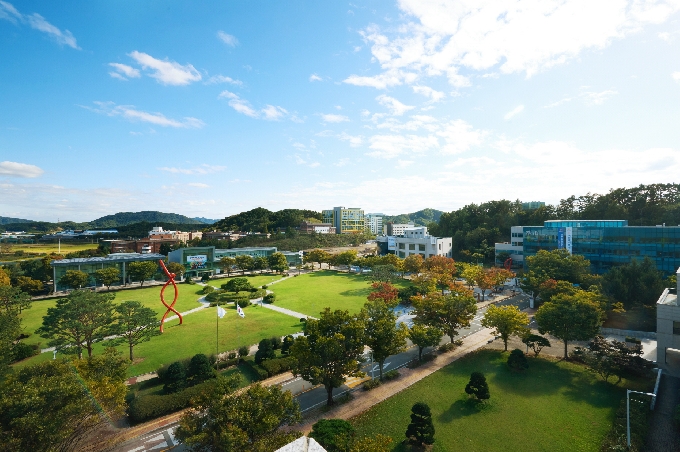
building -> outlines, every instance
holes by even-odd
[[[404,234],[400,236],[380,236],[376,240],[380,254],[396,254],[399,258],[404,258],[414,254],[420,254],[425,259],[432,256],[437,256],[452,257],[452,237],[447,237],[441,238],[432,236],[428,234],[427,227],[412,227],[404,230]]]
[[[336,234],[336,229],[332,223],[314,223],[303,221],[299,228],[299,233],[308,233],[331,234]]]
[[[158,254],[120,253],[114,253],[104,257],[81,258],[54,260],[51,263],[53,270],[54,290],[59,291],[67,288],[59,285],[59,279],[69,270],[76,270],[84,272],[90,276],[87,286],[95,286],[96,283],[93,277],[94,272],[98,270],[113,267],[118,268],[121,276],[120,282],[117,285],[123,284],[131,282],[127,273],[127,267],[131,262],[152,261],[156,262],[165,258],[165,256]],[[159,269],[153,279],[165,280],[165,277],[161,271],[159,265]]]
[[[241,236],[237,233],[227,232],[213,231],[203,233],[203,238],[207,240],[230,240],[234,241],[239,239]]]
[[[171,240],[175,240],[186,243],[190,240],[203,238],[203,233],[199,231],[187,232],[179,231],[165,230],[161,227],[153,227],[151,232],[149,230],[149,239]]]
[[[365,229],[371,233],[375,235],[379,235],[383,233],[383,220],[384,214],[380,213],[369,213],[365,215]]]
[[[527,258],[535,255],[541,250],[565,249],[570,253],[581,255],[591,262],[591,270],[599,275],[614,266],[630,263],[632,259],[643,259],[648,256],[655,264],[657,268],[668,275],[673,274],[680,265],[680,226],[629,226],[627,220],[551,220],[544,222],[544,226],[524,226],[512,227],[511,232],[519,236],[512,238],[512,242],[522,245],[522,256],[525,267]],[[503,250],[505,244],[497,244],[496,255]]]
[[[323,223],[331,223],[336,229],[336,234],[360,233],[365,231],[365,224],[364,213],[362,209],[356,208],[335,207],[331,210],[323,210],[322,214],[323,218]]]
[[[666,370],[672,370],[678,373],[678,366],[680,359],[680,303],[678,303],[678,294],[680,287],[680,281],[676,288],[669,289],[665,289],[656,304],[657,326],[656,336],[657,342],[657,365]],[[680,280],[680,268],[677,269],[676,274]]]
[[[541,207],[545,207],[545,202],[536,201],[532,201],[530,202],[522,202],[522,210],[533,210],[537,209]]]
[[[406,224],[402,224],[387,222],[386,225],[386,236],[400,236],[404,235],[404,231],[409,228],[413,228],[415,226],[413,222],[410,222]]]
[[[495,257],[496,264],[500,265],[504,264],[508,257],[512,259],[513,266],[523,266],[524,262],[523,247],[523,226],[513,226],[511,229],[511,242],[495,243]]]

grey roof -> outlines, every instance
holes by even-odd
[[[88,264],[96,263],[119,262],[123,262],[145,260],[156,260],[165,259],[165,256],[161,254],[151,254],[129,253],[118,253],[116,254],[111,254],[105,257],[76,258],[68,259],[54,260],[50,263],[53,265]]]

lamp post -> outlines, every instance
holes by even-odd
[[[627,410],[627,446],[629,450],[631,445],[630,424],[630,394],[633,393],[648,395],[654,398],[657,396],[652,393],[648,393],[644,392],[629,390],[628,388],[627,393],[627,406],[626,404]]]

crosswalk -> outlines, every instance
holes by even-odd
[[[155,432],[136,441],[134,445],[130,446],[131,448],[126,450],[126,452],[141,452],[162,451],[167,450],[178,444],[174,436],[174,427],[159,432]]]

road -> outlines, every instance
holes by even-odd
[[[141,436],[114,449],[114,452],[140,452],[165,450],[177,444],[173,434],[177,423],[164,426],[161,430]],[[303,413],[307,411],[323,405],[327,400],[327,393],[323,386],[315,386],[301,378],[296,378],[283,384],[282,389],[291,391],[300,404],[300,408]],[[343,386],[334,389],[333,396],[335,398],[344,394],[360,385],[364,381],[370,379],[371,371],[377,377],[379,372],[377,364],[369,361],[363,365],[362,370],[368,375],[364,378],[352,378],[347,380]],[[385,361],[384,372],[404,366],[419,355],[416,347],[412,346],[409,341],[409,347],[405,352],[392,356]],[[482,329],[481,321],[488,306],[478,310],[469,327],[460,330],[457,338],[463,338]],[[497,303],[497,305],[516,305],[522,310],[529,307],[529,296],[521,294],[505,299]],[[183,452],[187,450],[182,444],[172,448],[173,452]],[[446,343],[450,340],[445,336],[440,343]]]

